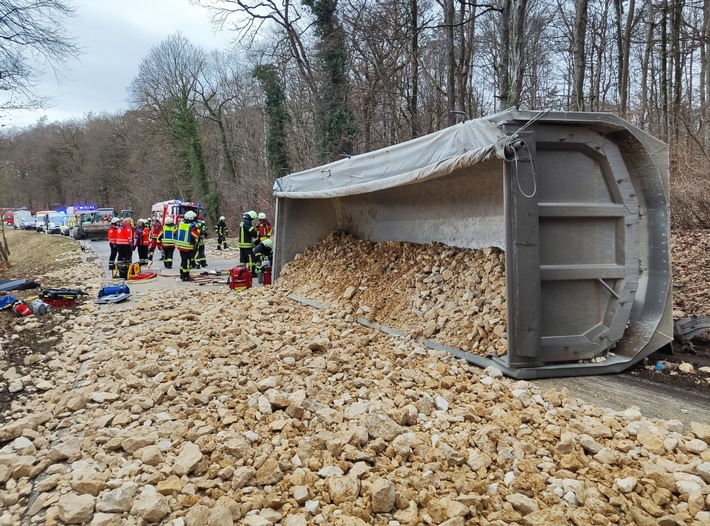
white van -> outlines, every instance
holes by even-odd
[[[23,229],[25,221],[29,218],[33,217],[30,211],[26,210],[15,210],[14,213],[14,223],[13,225],[14,229]]]

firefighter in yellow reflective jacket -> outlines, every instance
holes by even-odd
[[[200,232],[195,222],[197,216],[193,210],[186,212],[183,220],[178,225],[176,230],[175,245],[179,252],[181,257],[180,276],[182,281],[191,281],[190,274],[191,264],[195,248],[200,235]]]
[[[173,257],[175,248],[176,228],[172,217],[168,216],[165,220],[165,222],[157,239],[157,244],[162,247],[163,255],[163,264],[166,269],[172,269]]]
[[[208,265],[205,252],[205,239],[208,235],[206,223],[202,219],[198,219],[194,222],[200,231],[200,235],[196,242],[193,263],[193,268],[207,267]]]
[[[259,238],[258,232],[253,222],[258,217],[255,211],[250,211],[243,214],[242,220],[240,224],[238,246],[240,253],[240,266],[246,266],[251,272],[255,276],[255,268],[253,260],[253,250],[255,243]]]

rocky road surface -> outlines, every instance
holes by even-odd
[[[710,421],[659,419],[632,406],[614,409],[581,400],[569,390],[506,379],[495,369],[480,370],[447,354],[422,348],[413,337],[398,338],[352,323],[352,313],[338,308],[315,309],[289,299],[288,272],[279,284],[235,293],[222,284],[180,283],[170,276],[134,286],[130,303],[100,306],[88,300],[74,309],[55,310],[47,317],[16,319],[13,338],[46,326],[46,336],[25,360],[33,368],[5,372],[4,379],[18,396],[0,425],[0,526],[20,524],[169,525],[443,525],[710,525]],[[105,279],[103,265],[89,257],[79,270],[93,295]],[[207,254],[216,267],[216,253]]]

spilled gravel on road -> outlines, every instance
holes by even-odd
[[[331,291],[329,308],[318,310],[293,301],[286,295],[307,292],[301,277],[307,252],[287,268],[279,284],[236,293],[224,287],[143,288],[136,294],[129,312],[87,302],[73,311],[53,312],[51,321],[61,333],[61,342],[34,358],[39,365],[22,378],[24,388],[0,428],[1,525],[42,523],[46,524],[301,525],[410,525],[710,524],[710,424],[646,419],[635,407],[617,412],[573,399],[566,390],[540,390],[528,382],[506,379],[495,369],[480,370],[447,354],[422,348],[411,333],[399,339],[354,323],[356,315],[409,323],[411,301],[423,314],[437,308],[435,335],[446,334],[447,318],[468,314],[461,298],[449,305],[440,293],[406,295],[396,316],[374,301],[375,274],[386,275],[383,258],[367,278],[355,283],[345,271],[309,273],[314,289]],[[445,290],[447,261],[457,261],[456,249],[444,260],[433,260],[408,278],[414,293],[417,281],[441,275],[426,287]],[[391,246],[384,252],[419,265],[407,246]],[[50,320],[15,320],[16,333]],[[86,277],[93,288],[100,284],[99,271]],[[344,240],[346,253],[355,241]]]

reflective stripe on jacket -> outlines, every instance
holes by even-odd
[[[238,248],[253,248],[255,242],[258,238],[258,233],[256,229],[253,225],[250,220],[243,219],[240,225],[239,239],[238,244]]]
[[[116,244],[116,240],[119,227],[115,225],[111,225],[108,230],[108,242],[111,244]]]
[[[162,231],[158,237],[158,242],[162,244],[163,247],[174,247],[175,245],[176,229],[175,225],[166,225],[162,227]]]
[[[195,238],[199,237],[199,232],[193,223],[185,221],[181,221],[176,230],[175,241],[175,245],[178,250],[185,251],[193,250],[195,246]]]
[[[115,244],[119,245],[129,245],[133,243],[133,238],[134,236],[132,227],[128,225],[122,225],[117,228]]]

